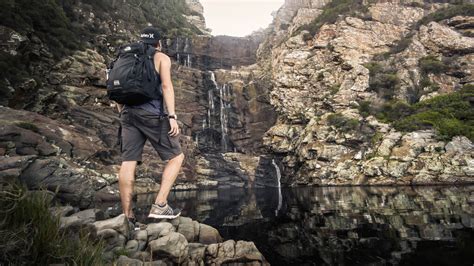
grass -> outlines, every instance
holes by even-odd
[[[334,113],[336,114],[330,114],[327,119],[328,119],[328,124],[335,127],[343,132],[348,132],[357,129],[359,126],[359,121],[355,119],[346,117],[343,115],[339,113]]]
[[[22,186],[13,184],[3,185],[0,194],[0,210],[1,214],[0,227],[0,247],[3,251],[0,255],[0,261],[8,265],[21,265],[26,264],[45,265],[63,263],[69,265],[104,265],[101,256],[103,250],[103,244],[90,239],[90,237],[84,230],[73,238],[68,233],[59,230],[59,217],[52,216],[49,210],[51,198],[42,193],[28,193],[26,188]]]

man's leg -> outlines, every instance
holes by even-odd
[[[156,199],[155,204],[163,206],[167,203],[167,199],[170,191],[175,181],[180,169],[184,159],[184,154],[182,153],[168,161],[163,172],[160,189]]]
[[[127,218],[134,217],[134,215],[131,206],[133,194],[133,190],[135,177],[135,171],[137,163],[136,161],[124,161],[121,166],[119,176],[119,187],[122,206],[123,212]]]

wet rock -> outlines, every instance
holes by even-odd
[[[172,260],[176,263],[180,263],[184,261],[188,255],[188,243],[185,237],[181,234],[175,232],[171,232],[167,235],[159,238],[155,240],[149,242],[149,250],[152,255],[154,259],[164,258],[162,257],[168,258]]]

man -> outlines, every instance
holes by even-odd
[[[152,100],[141,105],[131,106],[118,104],[118,109],[121,114],[122,134],[122,163],[119,175],[119,187],[122,206],[124,214],[134,223],[135,216],[131,207],[136,165],[141,163],[143,148],[147,139],[148,139],[159,155],[162,160],[167,161],[162,177],[160,190],[149,214],[148,218],[167,219],[174,219],[180,215],[180,211],[171,207],[167,203],[167,197],[183,163],[184,158],[178,138],[180,134],[175,108],[174,90],[171,79],[171,59],[161,51],[160,35],[158,30],[148,26],[142,31],[141,38],[144,43],[155,47],[154,63],[155,69],[161,80],[163,95],[162,100]],[[164,111],[163,101],[166,106],[168,113]]]

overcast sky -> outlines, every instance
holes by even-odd
[[[271,13],[279,9],[283,4],[284,0],[200,0],[200,1],[204,7],[204,14],[207,27],[212,29],[212,35],[245,36],[250,34],[254,31],[268,26],[272,21]]]

